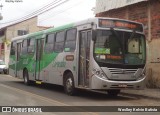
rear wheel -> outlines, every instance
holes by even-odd
[[[74,81],[72,73],[67,73],[64,80],[64,89],[66,94],[70,95],[74,95],[75,94],[75,90]]]
[[[3,73],[6,74],[8,73],[7,70],[3,70]]]
[[[28,71],[26,69],[23,74],[24,82],[25,85],[30,85],[30,79],[29,81]]]
[[[118,95],[120,92],[120,90],[107,90],[108,94],[110,97],[114,97]]]

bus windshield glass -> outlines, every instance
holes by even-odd
[[[94,57],[97,62],[103,63],[116,64],[135,65],[140,65],[145,64],[146,57],[145,44],[145,39],[144,35],[132,32],[121,31],[111,30],[97,30],[97,36],[96,40],[94,44]]]

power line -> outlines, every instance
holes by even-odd
[[[77,6],[78,5],[79,5],[84,2],[86,1],[82,1],[80,2],[79,2],[71,6],[66,8],[66,9],[59,11],[54,15],[55,16],[64,12],[72,8]],[[46,17],[41,20],[38,22],[41,22],[47,19],[46,18]],[[34,24],[36,22],[33,22],[29,24]],[[49,5],[49,4],[48,3],[48,5]],[[45,6],[44,5],[44,7],[45,7]],[[53,17],[54,16],[52,16],[52,17]],[[49,17],[47,17],[47,18],[48,18]]]
[[[57,4],[58,3],[62,1],[63,0],[55,0],[55,1],[50,4],[49,4],[38,10],[28,15],[30,16],[31,14],[31,16],[35,15],[39,15],[43,12],[47,12],[46,11],[50,6],[52,9],[52,6]]]
[[[0,24],[5,24],[15,22],[13,23],[17,23],[19,21],[25,20],[32,17],[37,16],[48,11],[61,5],[69,1],[70,0],[64,0],[66,1],[60,0],[55,0],[55,1],[45,6],[40,9],[36,10],[38,11],[32,12],[32,13],[25,16],[19,19],[17,19],[10,21],[2,23]]]
[[[49,11],[50,10],[53,8],[55,8],[71,0],[66,0],[61,3],[55,6],[50,8],[43,12],[39,13],[39,15],[44,13],[45,12]]]
[[[72,8],[77,6],[86,1],[82,1],[80,2],[79,2],[63,10],[59,11],[55,14],[54,15],[54,16],[52,15],[53,18],[55,16],[60,14],[67,11],[68,10],[72,9]],[[49,17],[42,18],[39,22],[41,22],[50,18],[51,18],[51,17],[47,16]]]
[[[86,1],[82,1],[80,2],[79,2],[63,10],[57,12],[54,16],[55,16],[64,12],[70,9],[79,5],[84,2]],[[47,19],[46,18],[46,17],[41,20],[38,22],[41,22]],[[30,24],[34,24],[36,22],[31,22],[33,23],[28,23]],[[52,17],[53,17],[53,16],[52,15]],[[47,18],[48,18],[49,17],[47,17]],[[25,24],[24,23],[24,25],[25,25]]]
[[[6,22],[0,24],[2,24],[9,23],[22,20],[28,18],[32,16],[36,13],[36,14],[42,10],[44,9],[45,10],[44,8],[46,8],[50,6],[51,5],[53,5],[57,3],[56,1],[63,1],[61,0],[56,0],[50,3],[35,11],[21,18],[13,20]]]

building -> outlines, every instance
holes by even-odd
[[[7,25],[4,26],[0,28],[0,59],[5,61],[6,64],[8,64],[9,60],[10,47],[11,43],[11,39],[18,36],[24,35],[30,33],[31,33],[42,30],[47,29],[47,27],[43,27],[37,26],[37,16],[34,17],[30,18],[29,18],[25,20],[23,20],[19,22],[14,23]]]
[[[119,18],[131,20],[140,22],[144,24],[146,38],[147,40],[147,70],[146,68],[147,74],[147,86],[154,87],[160,87],[160,50],[159,52],[160,46],[160,4],[160,0],[97,0],[96,3],[95,13],[97,17],[106,17]]]

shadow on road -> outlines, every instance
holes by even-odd
[[[140,94],[134,94],[122,92],[121,94],[124,95],[129,96],[133,96],[139,98],[148,99],[156,101],[160,101],[160,97],[158,98],[159,97],[154,97]]]
[[[127,100],[125,101],[132,100],[137,100],[141,98],[140,96],[137,97],[136,95],[132,95],[124,94],[125,93],[121,94],[121,93],[116,97],[112,97],[107,94],[107,92],[102,93],[92,92],[94,91],[89,91],[85,90],[77,89],[77,92],[75,96],[71,96],[66,95],[64,92],[63,86],[56,85],[50,84],[40,84],[42,85],[34,84],[33,82],[33,84],[29,86],[23,85],[25,84],[21,81],[5,81],[5,84],[10,86],[13,87],[29,92],[33,93],[37,93],[39,95],[43,95],[44,93],[48,93],[48,96],[55,95],[56,97],[56,95],[60,96],[59,95],[64,97],[65,96],[66,98],[70,98],[71,97],[72,99],[75,98],[75,99],[79,97],[82,98],[90,100],[99,101],[105,101],[109,100],[111,101],[115,101],[122,100],[120,101]],[[44,92],[42,93],[39,92]]]

